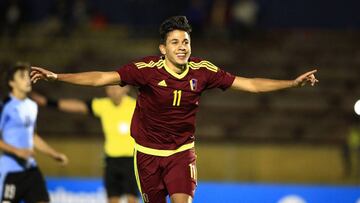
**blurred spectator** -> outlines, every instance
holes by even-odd
[[[57,7],[57,12],[59,19],[61,23],[60,33],[58,33],[62,36],[69,36],[73,29],[75,25],[74,18],[74,5],[75,1],[73,0],[57,0],[56,9]]]
[[[192,36],[196,37],[202,35],[204,31],[204,27],[207,16],[206,7],[206,2],[203,0],[191,0],[190,3],[190,4],[186,12],[186,15],[188,18],[192,23],[193,33],[192,31]]]
[[[24,10],[24,4],[23,0],[4,0],[0,1],[0,22],[1,26],[0,31],[4,33],[12,38],[16,37],[20,28],[20,26],[23,20]]]
[[[88,21],[88,7],[86,2],[88,2],[85,0],[77,0],[75,1],[74,10],[74,17],[76,21],[77,24],[80,25],[86,24]]]
[[[210,17],[210,23],[212,27],[211,32],[210,34],[216,37],[220,36],[223,37],[227,35],[227,28],[226,30],[227,21],[228,5],[230,5],[229,0],[213,0]]]
[[[231,36],[234,38],[240,38],[245,36],[246,37],[254,28],[256,26],[259,7],[255,0],[236,0],[232,6],[231,7],[230,15],[231,17],[231,23],[230,27],[231,31]]]
[[[84,24],[87,20],[87,10],[86,1],[84,0],[57,0],[56,3],[56,11],[61,24],[60,30],[58,34],[64,37],[68,37],[79,24]]]
[[[91,24],[90,22],[91,27],[95,30],[99,30],[103,29],[107,26],[108,22],[107,21],[106,16],[99,11],[94,11],[92,15],[91,16]]]
[[[223,37],[229,34],[234,38],[238,38],[247,34],[254,28],[257,22],[257,19],[259,7],[255,0],[213,0],[212,5],[210,17],[212,28],[212,34],[216,36],[221,36]]]

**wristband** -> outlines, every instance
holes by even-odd
[[[47,104],[47,106],[57,108],[59,107],[59,101],[54,99],[48,99]]]

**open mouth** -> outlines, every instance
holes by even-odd
[[[178,53],[180,54],[176,54],[176,55],[178,58],[183,60],[186,59],[186,54],[184,53]]]

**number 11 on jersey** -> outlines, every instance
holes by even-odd
[[[174,97],[173,102],[173,106],[180,106],[181,97],[182,91],[180,90],[175,90],[173,91]]]

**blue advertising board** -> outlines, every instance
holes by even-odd
[[[310,185],[267,184],[247,183],[208,182],[199,182],[194,201],[194,203],[282,203],[360,203],[360,186]],[[47,182],[51,197],[53,203],[106,203],[106,198],[105,191],[103,187],[101,179],[67,178],[47,178]]]

